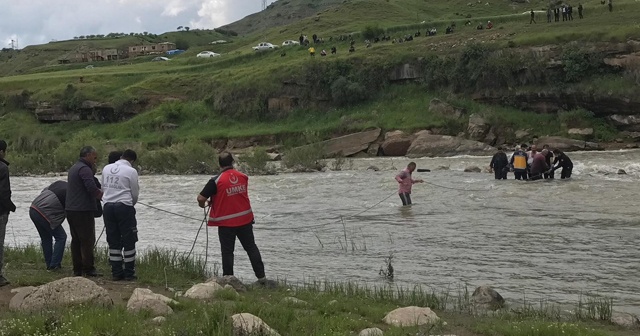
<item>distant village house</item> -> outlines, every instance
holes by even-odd
[[[75,54],[71,54],[59,59],[58,62],[61,64],[87,62],[108,61],[121,59],[128,58],[127,51],[123,50],[113,49],[96,49],[83,52],[76,52]]]
[[[163,42],[161,43],[151,44],[131,46],[129,48],[129,54],[138,56],[139,55],[144,55],[158,53],[164,53],[170,50],[176,49],[176,44],[171,42]]]

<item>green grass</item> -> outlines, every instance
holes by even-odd
[[[177,305],[172,305],[174,311],[161,326],[150,321],[154,316],[147,312],[132,314],[125,310],[128,293],[136,286],[125,286],[116,290],[117,284],[111,284],[108,289],[121,291],[122,300],[116,300],[113,308],[96,307],[89,305],[55,308],[29,314],[0,310],[0,335],[232,335],[231,316],[236,313],[251,313],[260,317],[282,335],[353,335],[365,328],[376,327],[383,329],[386,335],[446,334],[499,336],[610,335],[631,336],[635,331],[622,329],[584,316],[584,321],[579,321],[575,316],[550,314],[548,310],[532,308],[518,311],[509,309],[489,314],[473,309],[467,291],[459,287],[457,292],[428,290],[421,287],[407,288],[389,286],[375,287],[357,283],[338,283],[327,281],[310,280],[297,284],[282,282],[280,288],[272,290],[253,288],[239,295],[232,291],[226,290],[216,293],[215,299],[203,302],[180,298]],[[168,286],[183,291],[207,277],[200,260],[187,260],[174,251],[152,250],[143,252],[137,263],[140,287],[150,286],[156,292],[166,287],[163,272],[167,268]],[[42,256],[36,246],[6,249],[7,275],[16,286],[39,285],[66,276],[65,273],[47,272],[43,269]],[[431,307],[444,322],[420,327],[390,327],[383,324],[382,319],[390,310],[409,305]],[[105,254],[99,252],[96,263],[101,270],[105,270],[107,262]],[[285,304],[284,299],[292,296],[305,301],[308,305]],[[69,259],[64,259],[63,266],[69,265]]]

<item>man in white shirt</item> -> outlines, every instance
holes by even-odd
[[[137,231],[136,211],[134,207],[138,200],[139,192],[138,174],[131,164],[137,160],[137,154],[132,150],[128,149],[123,152],[121,159],[104,167],[102,174],[102,181],[104,209],[103,214],[109,251],[109,259],[112,270],[113,281],[125,280],[132,281],[137,279],[135,271],[135,261],[136,253],[135,244],[138,240]]]

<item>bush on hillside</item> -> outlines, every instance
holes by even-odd
[[[78,160],[80,151],[84,146],[93,146],[97,151],[99,155],[101,155],[104,139],[100,139],[94,132],[88,129],[86,129],[77,133],[70,139],[59,145],[53,152],[54,157],[53,164],[55,171],[66,171]]]
[[[176,49],[185,50],[189,49],[190,45],[188,41],[184,39],[180,38],[175,41],[176,47]]]
[[[353,104],[365,100],[367,97],[367,91],[365,87],[359,83],[353,82],[344,77],[340,77],[334,81],[331,86],[331,95],[332,99],[336,104],[341,106],[346,105]]]
[[[211,174],[218,169],[217,156],[215,149],[208,145],[198,140],[187,140],[187,141],[171,145],[170,147],[141,152],[139,163],[143,170],[153,173],[186,174]]]
[[[255,175],[271,175],[275,174],[275,169],[269,163],[271,159],[264,147],[255,147],[251,153],[241,156],[239,160],[239,169],[240,169],[248,174]]]
[[[385,30],[377,25],[374,26],[370,25],[366,26],[362,33],[363,38],[367,39],[372,40],[385,34]]]
[[[570,47],[562,51],[563,52],[561,57],[564,74],[564,81],[571,83],[578,82],[597,74],[601,74],[605,67],[603,56],[598,53],[585,52],[576,47]]]

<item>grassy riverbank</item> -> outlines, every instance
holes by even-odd
[[[139,283],[112,282],[100,277],[94,281],[108,290],[115,303],[114,308],[82,307],[53,309],[32,314],[9,312],[7,308],[11,295],[8,290],[19,286],[38,285],[70,275],[68,253],[63,264],[65,268],[60,272],[48,272],[43,269],[39,248],[31,246],[23,248],[7,248],[5,256],[7,277],[15,283],[0,289],[0,335],[232,335],[231,314],[247,312],[258,316],[282,335],[356,335],[362,328],[379,327],[388,335],[435,335],[439,334],[509,336],[543,336],[564,335],[587,336],[614,335],[626,336],[636,335],[638,330],[625,330],[598,319],[607,318],[608,301],[595,300],[577,304],[576,309],[582,313],[570,315],[545,304],[539,304],[511,307],[495,313],[484,313],[472,307],[468,291],[462,288],[456,291],[445,291],[398,288],[392,285],[375,288],[356,283],[308,282],[304,284],[282,284],[281,288],[273,290],[253,289],[239,295],[227,290],[219,292],[217,298],[209,302],[200,302],[178,297],[179,304],[174,306],[175,313],[169,316],[163,325],[155,325],[149,321],[153,316],[146,313],[132,314],[126,311],[126,302],[133,289],[139,287],[151,288],[156,293],[172,296],[172,290],[185,291],[193,284],[204,281],[209,275],[202,267],[202,260],[188,260],[175,252],[159,250],[142,252],[138,265]],[[412,328],[385,327],[381,319],[394,308],[413,305],[433,308],[442,320],[439,324]],[[100,270],[107,273],[106,252],[101,250],[96,259]],[[291,296],[306,301],[308,305],[297,305],[283,302],[284,298]]]

